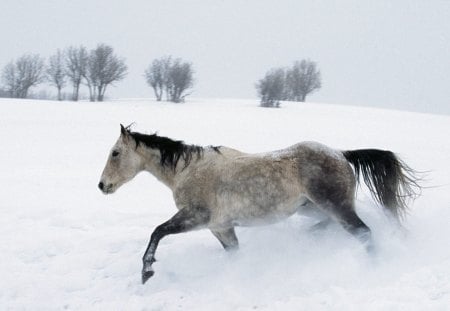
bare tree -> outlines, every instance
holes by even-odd
[[[10,97],[19,98],[26,98],[31,87],[35,86],[43,82],[45,77],[44,72],[44,60],[38,55],[27,54],[22,56],[14,62],[12,61],[3,68],[2,75],[2,80],[6,87],[6,91],[9,93]]]
[[[192,88],[194,82],[193,75],[193,69],[191,63],[184,62],[178,58],[171,65],[169,69],[166,83],[167,93],[169,100],[175,103],[184,102],[185,97],[189,95],[186,91]]]
[[[145,77],[148,84],[153,88],[155,96],[158,102],[162,100],[163,94],[167,84],[169,72],[171,66],[172,60],[170,56],[166,56],[168,57],[163,57],[159,59],[155,59],[148,67],[145,72]]]
[[[72,85],[73,89],[72,100],[78,101],[79,97],[79,91],[81,83],[83,78],[86,74],[86,69],[88,61],[88,54],[86,48],[83,46],[77,47],[71,46],[66,50],[65,54],[66,64],[66,68],[65,72],[68,78]]]
[[[62,100],[62,96],[61,89],[65,86],[67,77],[66,74],[64,58],[64,53],[58,49],[56,53],[49,57],[47,72],[47,78],[49,82],[57,88],[57,98],[60,102]]]
[[[122,80],[127,75],[127,67],[123,58],[119,58],[115,55],[112,47],[104,44],[99,44],[95,49],[90,52],[87,70],[85,77],[88,82],[88,85],[91,90],[91,101],[93,95],[96,95],[98,101],[103,101],[106,90],[108,86],[113,84],[114,82]]]
[[[285,99],[285,78],[286,74],[284,69],[280,68],[278,69],[273,69],[266,73],[265,77],[263,79],[259,80],[256,86],[257,91],[260,98],[260,105],[263,107],[280,107],[280,101]]]
[[[316,63],[310,60],[303,60],[295,62],[292,68],[287,71],[286,77],[287,99],[289,100],[303,102],[305,101],[306,96],[321,88],[321,75]]]
[[[167,101],[171,101],[176,103],[183,102],[185,98],[190,93],[186,93],[194,84],[193,74],[194,74],[192,63],[184,62],[179,58],[172,60],[172,56],[167,56],[154,60],[145,72],[145,77],[148,84],[153,88],[157,101],[161,101],[165,91]]]

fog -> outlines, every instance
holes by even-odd
[[[47,58],[59,48],[82,44],[91,49],[100,42],[112,45],[117,54],[126,58],[130,70],[126,79],[107,91],[109,98],[153,97],[152,90],[146,85],[143,75],[144,70],[153,59],[166,55],[182,58],[194,64],[196,83],[192,96],[212,98],[256,98],[255,84],[269,68],[292,65],[293,61],[308,58],[317,61],[322,72],[323,86],[319,92],[307,98],[308,101],[384,107],[435,113],[450,114],[450,1],[439,0],[431,1],[310,1],[288,0],[277,1],[255,0],[244,1],[230,0],[153,1],[145,0],[113,1],[0,0],[0,35],[3,42],[0,52],[0,66],[25,53],[38,53]]]

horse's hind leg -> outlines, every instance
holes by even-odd
[[[210,230],[213,234],[220,242],[224,248],[224,249],[228,251],[237,249],[238,247],[238,240],[235,233],[234,227],[231,227],[231,228],[219,230]]]
[[[342,225],[344,229],[354,236],[364,244],[365,244],[368,250],[372,250],[371,237],[371,231],[369,227],[362,221],[356,213],[354,209],[353,199],[348,199],[344,197],[337,197],[341,200],[334,200],[335,204],[329,201],[321,204],[317,204],[327,215],[328,213],[329,218],[324,220],[325,221],[324,226],[328,225],[332,219],[335,220]],[[318,222],[317,226],[322,226],[322,223]]]
[[[324,176],[314,176],[308,182],[308,198],[330,216],[343,226],[343,228],[365,244],[369,251],[371,248],[371,232],[369,228],[358,216],[355,212],[354,203],[354,195],[356,186],[356,182],[351,168],[347,163],[331,162],[323,164]]]
[[[315,232],[323,230],[327,228],[333,221],[329,214],[325,212],[314,203],[310,200],[306,200],[305,202],[298,207],[297,212],[298,214],[316,219],[318,222],[311,227],[308,231]]]
[[[364,244],[366,245],[368,251],[372,251],[371,229],[361,220],[354,210],[354,206],[348,206],[340,209],[335,209],[335,215],[338,221],[343,227],[346,230],[354,236]]]
[[[333,223],[333,219],[331,217],[327,217],[325,218],[312,226],[313,227],[309,228],[309,232],[315,233],[313,232],[321,231],[327,229],[328,226],[332,223]]]

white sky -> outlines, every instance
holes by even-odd
[[[341,0],[337,1],[269,0],[130,0],[126,1],[102,0],[0,0],[0,35],[2,42],[0,53],[0,67],[24,53],[37,53],[47,57],[59,48],[82,44],[92,49],[99,42],[111,44],[119,55],[126,58],[129,71],[128,77],[106,93],[112,97],[152,97],[153,93],[145,83],[143,73],[147,65],[155,58],[169,54],[193,62],[197,83],[192,97],[205,97],[256,98],[254,84],[269,68],[289,65],[295,60],[307,58],[317,61],[322,72],[323,89],[306,100],[312,101],[386,107],[450,114],[450,0],[444,0]]]

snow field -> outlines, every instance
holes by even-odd
[[[0,155],[0,255],[0,310],[338,310],[447,310],[450,306],[450,168],[448,164],[450,128],[449,117],[387,110],[315,104],[284,103],[282,109],[262,109],[252,100],[197,100],[180,105],[141,100],[128,100],[100,103],[65,103],[1,99],[0,116],[2,151]],[[128,124],[136,121],[135,130],[148,133],[158,131],[162,135],[201,145],[224,145],[250,152],[260,152],[282,148],[300,141],[315,140],[340,149],[377,148],[394,150],[411,166],[419,170],[428,171],[423,194],[412,206],[403,230],[397,230],[382,210],[376,207],[363,189],[358,192],[357,211],[373,231],[378,251],[376,256],[368,256],[360,244],[336,225],[315,235],[307,231],[314,221],[298,215],[272,226],[236,229],[241,247],[238,253],[228,254],[207,230],[166,237],[160,244],[155,265],[156,275],[143,286],[140,282],[141,258],[153,229],[174,214],[176,210],[169,190],[149,174],[141,174],[113,195],[105,197],[96,187],[108,153],[119,134],[119,123]]]

